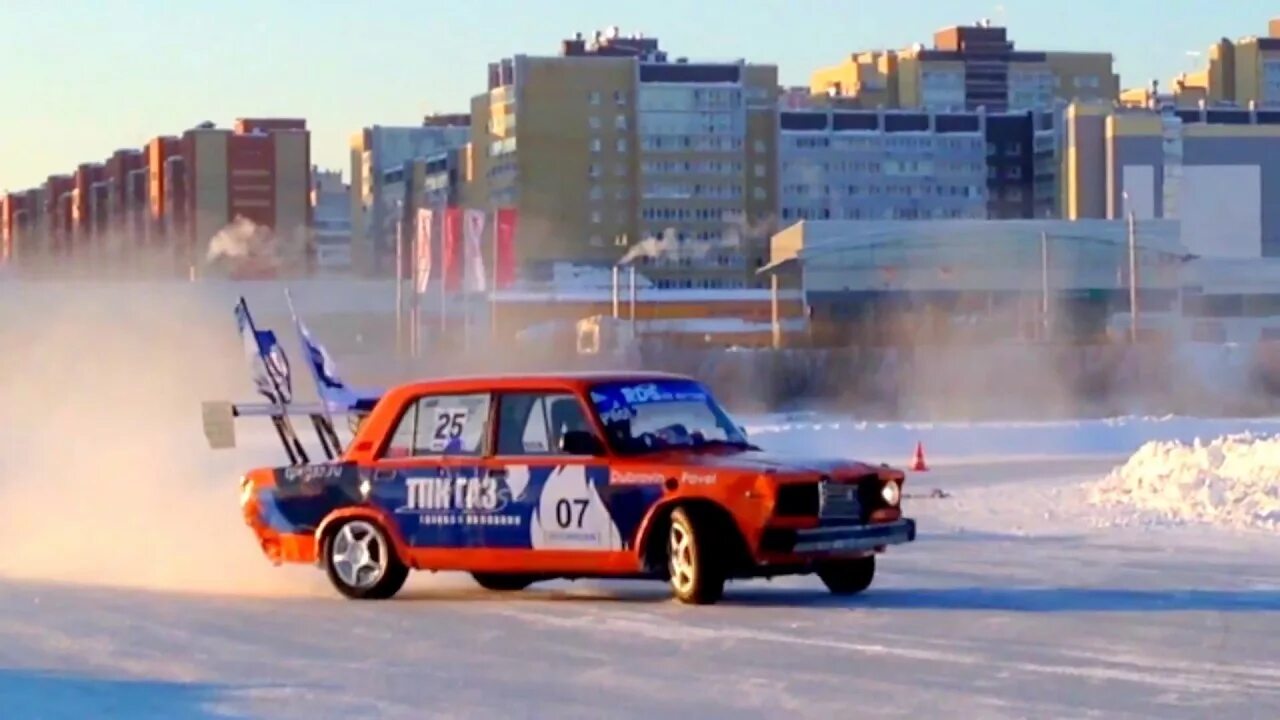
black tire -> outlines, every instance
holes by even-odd
[[[523,590],[535,582],[537,578],[527,575],[495,573],[478,573],[472,573],[473,580],[483,588],[490,591],[511,592]]]
[[[714,525],[703,520],[698,514],[680,506],[671,513],[666,554],[669,583],[676,599],[685,604],[713,604],[721,599],[726,579],[724,568],[724,559],[719,551],[713,535]]]
[[[867,589],[873,583],[876,567],[876,555],[871,555],[866,557],[831,561],[823,564],[817,571],[818,576],[832,594],[845,596],[857,594]]]
[[[328,580],[341,594],[350,599],[369,600],[391,599],[402,587],[408,577],[409,569],[398,556],[385,530],[376,522],[362,518],[352,518],[340,521],[327,531],[322,546],[322,558]],[[351,563],[341,561],[346,558],[345,552],[351,547],[352,538],[367,547],[369,559],[374,565],[375,572],[367,580],[359,570],[348,567]],[[354,571],[355,581],[348,577]]]

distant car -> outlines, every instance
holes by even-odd
[[[251,470],[241,481],[240,500],[244,518],[271,562],[320,564],[339,593],[357,599],[389,598],[400,590],[410,570],[467,571],[486,589],[512,591],[552,578],[642,578],[666,580],[678,601],[701,604],[717,602],[728,579],[816,573],[833,594],[856,594],[872,584],[878,552],[915,539],[915,522],[901,511],[903,471],[853,460],[780,457],[755,448],[703,384],[688,376],[638,372],[470,377],[410,383],[389,389],[366,412],[351,442],[330,462]]]

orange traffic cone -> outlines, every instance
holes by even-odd
[[[923,450],[922,443],[918,441],[915,450],[910,468],[913,471],[928,471],[928,467],[925,461]]]

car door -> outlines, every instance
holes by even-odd
[[[523,390],[497,393],[493,455],[485,461],[491,475],[500,478],[526,523],[523,539],[525,548],[542,553],[553,551],[593,554],[619,553],[622,549],[620,534],[603,496],[608,484],[609,471],[607,457],[569,454],[560,449],[560,440],[567,431],[591,431],[582,400],[573,393],[562,390]]]
[[[520,518],[512,513],[509,499],[496,479],[488,475],[482,459],[488,449],[492,396],[489,392],[423,395],[409,404],[393,430],[389,444],[381,450],[372,467],[371,500],[393,518],[402,538],[410,547],[423,549],[472,548],[510,543]]]

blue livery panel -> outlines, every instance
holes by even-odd
[[[400,534],[410,546],[425,548],[477,548],[606,551],[630,550],[642,520],[664,491],[658,482],[637,483],[635,473],[618,474],[602,464],[509,464],[498,468],[476,464],[443,465],[392,469],[361,469],[351,464],[277,470],[277,488],[262,491],[258,500],[264,522],[283,533],[312,532],[333,509],[367,503],[382,510],[392,517]]]

